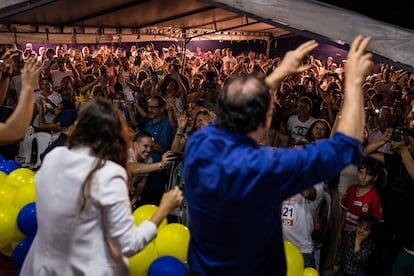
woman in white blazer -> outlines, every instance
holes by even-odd
[[[149,221],[144,221],[138,228],[134,225],[129,201],[126,180],[127,148],[130,144],[130,137],[124,117],[111,103],[103,99],[94,99],[80,113],[75,128],[69,138],[67,147],[57,147],[46,156],[40,169],[36,174],[36,206],[38,226],[37,233],[21,270],[21,275],[129,275],[127,258],[142,250],[156,235],[157,227],[167,214],[179,206],[182,200],[181,190],[175,189],[165,193],[157,211]]]

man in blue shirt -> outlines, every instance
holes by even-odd
[[[144,130],[149,133],[154,137],[154,143],[151,155],[154,163],[162,161],[162,156],[166,151],[170,149],[175,133],[175,131],[167,117],[164,115],[166,103],[162,97],[158,96],[152,96],[148,101],[149,119],[146,124]],[[161,170],[163,166],[160,166],[160,170],[152,172],[149,175],[144,189],[141,194],[141,204],[152,204],[159,205],[162,196],[165,191],[165,186],[168,181],[168,177],[165,170]]]
[[[170,149],[175,133],[174,129],[167,117],[164,115],[166,103],[162,97],[158,96],[152,96],[148,101],[148,108],[150,117],[145,126],[144,131],[145,131],[153,135],[155,142],[153,151],[150,153],[155,163],[161,161],[162,155],[164,152]]]
[[[357,163],[360,157],[364,126],[364,114],[362,85],[372,66],[371,55],[364,52],[370,40],[359,35],[353,43],[349,52],[346,73],[346,95],[336,132],[331,139],[322,140],[298,150],[290,149],[274,150],[268,147],[261,146],[257,143],[267,132],[271,124],[272,112],[272,102],[269,90],[277,88],[285,77],[309,69],[309,65],[302,65],[302,60],[319,45],[314,41],[306,42],[293,51],[288,52],[279,66],[264,80],[252,75],[246,75],[230,80],[218,97],[217,121],[192,135],[187,143],[185,151],[185,190],[188,201],[189,225],[191,236],[188,261],[192,272],[196,275],[286,275],[286,267],[281,226],[281,203],[287,198],[323,180],[334,176],[350,163]]]

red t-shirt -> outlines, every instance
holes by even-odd
[[[341,201],[341,205],[345,212],[345,219],[343,227],[343,231],[347,233],[351,232],[355,230],[357,225],[357,221],[360,216],[363,215],[369,214],[375,217],[378,221],[382,221],[383,217],[381,203],[380,198],[375,188],[373,187],[366,193],[361,196],[357,196],[356,191],[359,184],[355,184],[348,187],[346,194]]]

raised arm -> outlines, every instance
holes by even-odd
[[[12,114],[5,123],[0,123],[0,144],[8,144],[16,142],[22,139],[25,135],[28,127],[32,119],[34,106],[34,88],[39,80],[39,75],[42,69],[42,68],[35,58],[30,58],[23,68],[21,77],[22,83],[21,94],[17,106]]]
[[[313,66],[310,64],[303,64],[303,60],[306,56],[308,54],[319,45],[313,40],[311,40],[300,45],[299,47],[292,51],[287,52],[279,66],[275,68],[275,69],[265,80],[267,84],[271,89],[275,89],[279,87],[284,78],[292,74],[300,73],[304,71],[308,70]]]
[[[398,152],[401,156],[402,162],[404,165],[411,180],[414,180],[414,161],[411,154],[409,150],[409,146],[406,145],[404,140],[398,142],[396,141],[391,141],[391,144],[394,150]]]
[[[366,75],[370,73],[372,69],[373,63],[371,59],[372,55],[370,53],[366,53],[366,49],[371,39],[370,37],[364,37],[360,35],[356,37],[352,44],[348,54],[347,63],[345,67],[345,86],[343,106],[341,112],[341,117],[339,120],[337,130],[362,142],[363,138],[365,123],[364,100],[362,85],[365,80]]]
[[[12,78],[14,64],[13,57],[16,55],[9,51],[3,56],[2,60],[2,64],[0,64],[0,75],[1,73],[0,82],[0,106],[4,101],[6,97],[10,82],[11,76]]]

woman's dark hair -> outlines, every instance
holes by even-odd
[[[317,123],[321,123],[325,124],[326,130],[326,137],[324,138],[329,138],[331,131],[331,126],[329,122],[327,120],[323,119],[317,119],[312,122],[312,123],[309,127],[306,134],[306,140],[309,142],[314,142],[315,140],[315,139],[312,135],[313,128],[315,127]]]
[[[143,80],[147,79],[148,77],[149,79],[149,73],[148,75],[147,71],[143,70],[141,70],[138,72],[137,81],[137,85],[140,86]]]
[[[126,169],[127,161],[127,148],[132,144],[127,124],[121,112],[108,101],[101,98],[96,98],[91,101],[83,108],[79,114],[76,126],[72,133],[68,136],[68,149],[79,147],[86,147],[90,148],[92,153],[96,158],[93,166],[82,185],[82,193],[80,199],[79,215],[84,210],[88,198],[95,173],[104,166],[107,160],[113,161]]]
[[[208,115],[208,116],[210,115],[208,110],[204,108],[203,108],[196,112],[196,113],[193,120],[192,119],[191,125],[189,131],[189,133],[194,133],[196,131],[197,117],[200,115]]]
[[[271,97],[268,86],[265,83],[263,77],[256,75],[246,75],[248,74],[229,79],[223,90],[219,95],[218,99],[217,116],[216,122],[218,128],[225,129],[232,132],[250,133],[266,122],[266,118],[271,102]]]

